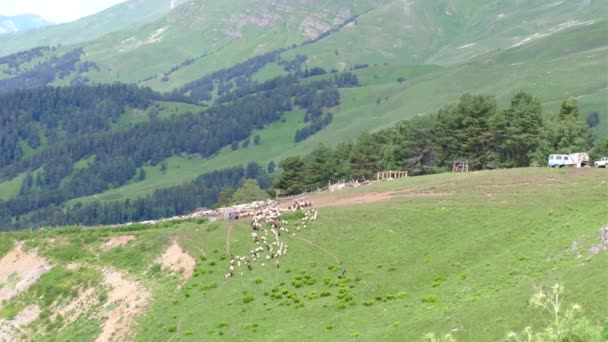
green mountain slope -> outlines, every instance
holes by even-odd
[[[96,14],[72,22],[19,33],[0,35],[0,56],[39,46],[51,46],[73,44],[94,40],[108,33],[128,29],[132,29],[142,24],[159,18],[171,10],[170,0],[129,0]],[[186,0],[177,0],[176,3],[180,3]]]
[[[589,1],[584,3],[569,1],[559,3],[545,0],[521,3],[493,1],[448,1],[432,2],[414,1],[385,1],[377,3],[375,7],[361,6],[360,11],[350,10],[354,14],[361,14],[358,19],[318,42],[294,49],[283,54],[286,59],[299,54],[309,56],[309,64],[342,69],[358,64],[449,64],[460,63],[495,50],[518,46],[593,23],[604,18],[603,13],[608,13],[608,5],[601,1]],[[194,79],[197,75],[244,60],[254,51],[261,53],[273,48],[290,46],[298,41],[286,37],[298,37],[297,30],[305,23],[302,18],[290,17],[279,32],[267,33],[251,30],[251,34],[245,42],[241,40],[220,45],[215,49],[204,49],[203,54],[213,51],[212,55],[203,57],[193,65],[179,70],[165,83],[153,80],[146,84],[164,89],[170,89],[175,86]],[[155,29],[166,27],[168,23],[154,25]],[[185,47],[178,43],[180,53]],[[154,31],[148,30],[145,35],[151,35]]]
[[[505,106],[516,91],[524,90],[539,96],[543,101],[545,111],[556,112],[563,100],[572,97],[577,97],[584,115],[597,110],[600,114],[600,125],[594,130],[599,137],[608,135],[608,80],[605,76],[608,65],[608,49],[603,34],[608,28],[608,20],[574,30],[557,34],[549,41],[539,40],[514,49],[502,50],[481,56],[474,62],[443,67],[435,66],[373,66],[355,71],[362,83],[361,87],[341,90],[342,106],[333,110],[334,122],[322,131],[302,142],[296,144],[293,139],[296,130],[304,126],[302,112],[295,112],[288,115],[288,120],[255,133],[262,137],[262,144],[233,152],[228,146],[218,155],[205,160],[195,156],[170,158],[168,162],[176,177],[167,175],[107,191],[94,197],[82,198],[86,202],[97,200],[113,200],[137,197],[154,191],[157,187],[175,185],[209,171],[255,161],[262,164],[309,152],[321,143],[332,145],[354,139],[362,132],[387,127],[399,121],[434,112],[442,106],[454,103],[464,92],[491,94],[496,96],[499,104]],[[586,38],[576,40],[578,48],[570,49],[567,44],[559,45],[554,43],[573,40],[579,37]],[[403,83],[396,82],[400,76],[408,80]],[[541,52],[543,57],[532,58]]]
[[[271,0],[256,1],[244,0],[225,2],[205,0],[195,0],[182,5],[165,17],[134,31],[129,31],[112,34],[85,46],[86,57],[102,66],[101,72],[90,74],[91,79],[98,81],[117,81],[136,82],[151,78],[150,82],[142,83],[160,89],[171,89],[206,74],[278,48],[285,48],[316,37],[353,16],[374,8],[376,0],[360,0],[354,1],[334,0],[292,1],[286,2]],[[160,74],[188,59],[196,60],[185,68],[186,78],[179,72],[168,85],[160,82]]]
[[[31,339],[48,340],[52,328],[54,338],[65,340],[93,340],[103,333],[138,341],[159,340],[201,341],[210,340],[284,341],[296,336],[308,340],[415,341],[432,332],[440,336],[450,333],[459,341],[497,341],[530,325],[536,333],[555,320],[548,312],[529,306],[529,300],[541,285],[544,290],[559,282],[566,290],[561,297],[564,311],[576,304],[581,308],[576,317],[586,317],[597,330],[605,329],[608,297],[602,295],[608,252],[590,254],[591,247],[597,245],[601,227],[605,226],[606,174],[601,170],[518,169],[461,174],[448,174],[410,178],[312,197],[320,218],[297,231],[303,213],[290,213],[285,216],[290,233],[280,235],[289,252],[278,259],[252,259],[249,251],[254,248],[249,219],[232,222],[169,222],[153,226],[133,225],[120,228],[94,229],[71,228],[0,234],[0,263],[10,265],[15,273],[4,285],[8,294],[28,270],[17,265],[41,265],[41,276],[17,295],[0,304],[0,319],[11,322],[25,312],[33,312],[28,325],[21,328]],[[225,279],[230,266],[230,254],[250,257],[252,270],[235,262],[233,278]],[[20,242],[23,252],[16,254],[15,239]],[[579,340],[600,341],[597,334]],[[62,311],[64,318],[51,314]]]
[[[162,173],[159,165],[147,165],[143,168],[149,176],[141,182],[133,182],[87,197],[74,199],[70,203],[133,198],[152,193],[157,189],[187,182],[206,172],[254,161],[264,165],[271,161],[277,162],[289,156],[308,152],[321,143],[333,145],[356,138],[361,132],[380,129],[402,120],[431,113],[453,102],[465,92],[495,95],[500,105],[504,105],[516,91],[524,90],[540,97],[546,111],[556,111],[561,101],[571,97],[578,98],[583,116],[597,110],[601,121],[594,131],[599,138],[608,134],[608,46],[605,38],[608,31],[608,20],[601,19],[608,5],[601,1],[536,1],[516,3],[474,1],[470,0],[430,2],[418,1],[300,1],[290,2],[238,0],[225,5],[215,1],[196,0],[184,3],[166,16],[134,29],[111,33],[93,42],[82,44],[84,53],[76,67],[92,61],[98,67],[53,80],[53,84],[64,85],[74,81],[111,82],[118,80],[138,83],[158,90],[169,91],[223,68],[275,49],[286,49],[274,59],[268,58],[261,69],[250,76],[237,75],[228,80],[215,81],[211,102],[218,97],[219,88],[226,82],[232,87],[242,78],[262,81],[286,74],[285,63],[300,55],[307,56],[302,68],[353,69],[361,81],[360,87],[340,89],[341,105],[331,109],[334,121],[318,133],[299,143],[293,142],[296,131],[306,126],[303,111],[295,110],[285,114],[284,120],[254,131],[251,136],[259,135],[262,143],[233,151],[229,145],[208,159],[195,155],[174,155],[164,160],[170,171]],[[25,175],[0,183],[4,199],[14,197]],[[26,71],[55,54],[64,53],[74,46],[44,52],[44,56],[24,63],[20,70]],[[146,121],[148,117],[126,112],[118,122],[127,124]],[[8,79],[17,71],[2,64],[9,72],[0,76]],[[321,79],[328,76],[315,76],[309,80]]]

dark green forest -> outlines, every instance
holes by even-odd
[[[92,215],[88,219],[74,210],[65,221],[51,221],[49,211],[44,216],[38,213],[58,208],[71,199],[89,195],[145,178],[141,166],[153,166],[174,155],[197,154],[203,157],[210,157],[226,146],[248,142],[253,129],[260,129],[283,118],[284,113],[299,107],[306,112],[305,120],[314,125],[322,119],[326,126],[331,115],[326,110],[340,104],[339,88],[358,86],[357,77],[349,73],[336,74],[330,77],[310,82],[300,82],[304,75],[295,74],[281,77],[262,83],[247,83],[247,91],[237,88],[228,92],[205,110],[162,119],[151,109],[149,121],[123,128],[114,125],[127,108],[150,109],[153,101],[175,101],[196,102],[187,94],[160,94],[145,88],[123,84],[89,86],[47,87],[14,91],[0,96],[0,148],[2,152],[0,162],[0,180],[8,180],[25,173],[26,177],[20,192],[16,198],[0,202],[0,227],[22,227],[27,225],[82,222],[114,223],[123,221],[109,220]],[[177,206],[171,210],[164,206],[160,209],[154,210],[133,219],[157,218],[159,212],[182,214],[187,207]],[[87,166],[78,168],[75,164],[85,159],[91,161]],[[315,131],[308,132],[308,137],[323,128],[316,126]],[[206,187],[213,188],[216,183],[207,181]],[[34,152],[25,153],[26,149]]]

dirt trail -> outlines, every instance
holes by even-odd
[[[135,322],[135,317],[143,310],[151,296],[148,290],[140,286],[135,282],[125,278],[121,272],[114,270],[106,269],[104,272],[104,282],[111,287],[108,297],[108,304],[105,309],[107,318],[103,326],[101,334],[97,337],[96,342],[117,341],[125,340],[133,330]],[[109,310],[113,306],[115,307]]]
[[[160,258],[160,262],[163,268],[167,268],[174,272],[183,274],[184,284],[187,280],[191,278],[196,264],[196,261],[191,255],[184,251],[178,243],[176,239],[174,239],[170,246],[166,251]]]
[[[0,284],[5,284],[0,290],[0,307],[2,306],[2,302],[9,299],[26,290],[40,278],[45,273],[49,271],[52,267],[48,261],[37,255],[36,250],[25,252],[21,243],[17,243],[13,249],[0,260]]]
[[[107,251],[117,247],[122,246],[135,239],[136,237],[133,235],[117,235],[119,236],[114,236],[110,237],[110,239],[101,246],[101,250]]]
[[[306,196],[306,200],[313,201],[314,207],[319,208],[341,206],[382,202],[386,202],[394,199],[407,198],[425,198],[447,196],[451,196],[455,192],[417,191],[413,189],[398,190],[400,191],[384,192],[352,193],[319,193]],[[294,203],[294,199],[286,201],[280,204],[281,209],[285,209]]]
[[[55,306],[52,311],[54,312],[53,318],[55,318],[57,314],[62,316],[66,325],[76,320],[80,317],[85,314],[95,305],[99,303],[98,295],[94,288],[88,288],[85,290],[81,290],[79,293],[77,298],[66,305],[67,306],[61,307]]]
[[[228,255],[231,255],[231,238],[233,227],[233,223],[231,223],[228,225],[227,232],[226,241],[225,250]]]
[[[6,320],[0,319],[0,341],[7,341],[7,342],[20,340],[19,335],[22,327],[26,326],[34,321],[38,318],[40,314],[40,308],[36,305],[31,305],[21,310],[13,320]]]
[[[295,239],[298,240],[305,242],[310,245],[322,251],[327,255],[333,258],[338,264],[342,264],[341,260],[333,253],[332,252],[317,244],[313,241],[296,235]]]

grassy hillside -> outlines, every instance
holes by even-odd
[[[342,105],[332,110],[334,121],[331,125],[305,141],[295,144],[293,139],[295,132],[303,123],[303,114],[290,114],[288,124],[280,123],[260,132],[263,144],[234,152],[226,147],[219,155],[206,159],[194,157],[186,158],[173,158],[168,162],[174,166],[168,174],[161,178],[153,177],[141,182],[110,190],[96,196],[82,199],[87,202],[93,199],[109,200],[131,198],[149,193],[158,187],[180,184],[210,170],[243,164],[252,161],[264,164],[272,160],[279,161],[288,156],[307,153],[321,143],[332,145],[354,139],[362,132],[390,126],[399,121],[434,112],[442,106],[455,102],[465,92],[489,94],[495,95],[500,105],[504,107],[516,91],[523,90],[541,97],[545,111],[556,112],[563,100],[574,96],[578,99],[583,116],[597,110],[601,117],[600,124],[595,131],[597,136],[608,134],[608,82],[604,75],[608,67],[608,53],[600,34],[607,26],[608,20],[573,31],[570,35],[596,38],[587,48],[564,53],[557,46],[551,54],[543,50],[547,58],[523,62],[521,55],[530,56],[541,50],[544,43],[540,41],[519,48],[481,56],[478,61],[465,64],[444,67],[434,66],[373,66],[355,71],[362,83],[361,87],[341,90]],[[396,80],[401,76],[407,81],[401,84]],[[190,166],[181,168],[182,163]]]
[[[0,305],[0,320],[23,316],[22,312],[42,312],[21,328],[26,335],[41,341],[54,339],[58,328],[62,339],[92,340],[101,333],[124,337],[131,333],[133,340],[283,340],[299,336],[308,340],[420,340],[427,332],[451,333],[459,341],[501,340],[512,330],[520,331],[529,324],[538,331],[550,321],[545,313],[529,308],[528,301],[537,286],[549,286],[559,281],[566,289],[564,305],[580,304],[583,315],[602,328],[608,324],[604,309],[608,304],[600,286],[608,280],[603,270],[608,260],[608,252],[591,255],[588,248],[598,243],[599,229],[606,225],[607,175],[603,170],[520,169],[430,176],[376,184],[342,192],[322,194],[312,198],[319,211],[319,220],[297,232],[298,213],[286,216],[293,233],[284,237],[290,252],[280,259],[280,270],[264,259],[253,263],[253,271],[237,267],[234,277],[224,280],[229,264],[227,252],[246,256],[253,247],[249,221],[205,223],[201,222],[168,223],[149,228],[134,226],[117,229],[66,229],[2,234],[0,255],[10,254],[16,239],[28,253],[22,253],[17,265],[26,257],[49,270],[22,293]],[[18,269],[2,287],[7,290],[20,283],[23,270]]]
[[[102,71],[90,74],[91,79],[97,81],[120,80],[130,82],[154,78],[144,84],[163,90],[173,88],[221,68],[227,67],[257,55],[279,48],[285,48],[312,38],[353,16],[372,8],[377,1],[373,0],[346,1],[340,0],[322,1],[318,0],[289,2],[238,0],[230,3],[204,0],[186,2],[164,17],[137,30],[117,32],[85,46],[87,58],[102,65]],[[160,81],[160,74],[190,58],[196,61],[173,75],[168,83]]]
[[[2,35],[0,39],[0,55],[5,55],[39,46],[51,46],[81,43],[94,40],[108,33],[128,29],[133,29],[140,25],[157,19],[170,11],[170,0],[130,0],[114,6],[99,13],[68,23],[51,26],[29,31]],[[176,0],[177,5],[186,0]]]

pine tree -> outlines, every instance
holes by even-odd
[[[490,118],[496,113],[496,101],[492,96],[464,94],[460,99],[458,103],[441,109],[437,115],[437,124],[435,132],[441,152],[440,157],[443,165],[451,165],[452,161],[458,159],[467,159],[473,169],[483,169],[489,166],[493,158],[493,136],[490,127]]]
[[[137,178],[140,182],[145,180],[146,178],[146,173],[144,169],[145,168],[141,168],[139,171],[138,178]]]
[[[305,174],[305,180],[306,188],[312,190],[325,186],[328,181],[333,178],[332,171],[328,166],[329,161],[331,157],[331,150],[323,144],[321,144],[311,152],[306,159]]]
[[[562,153],[566,154],[571,153],[588,151],[591,146],[591,133],[585,121],[580,117],[580,113],[576,99],[568,99],[562,103],[559,114],[551,115],[546,122],[539,148],[535,155],[535,159],[543,164],[551,153]]]
[[[304,168],[305,164],[301,157],[288,157],[279,164],[283,171],[283,172],[276,177],[273,183],[272,187],[275,191],[280,190],[281,195],[290,195],[302,193],[305,189],[305,182],[304,184],[305,175]]]
[[[498,112],[494,117],[492,121],[493,130],[495,138],[497,152],[502,165],[509,167],[520,167],[529,166],[533,154],[538,148],[541,138],[543,126],[541,100],[521,91],[514,96],[508,109]]]
[[[436,150],[436,140],[434,134],[434,128],[435,122],[433,116],[424,116],[400,123],[393,128],[393,141],[390,143],[393,148],[390,157],[398,169],[406,169],[413,175],[429,174],[433,172]]]
[[[350,158],[351,166],[351,174],[353,178],[362,179],[371,179],[374,173],[378,171],[382,168],[382,158],[380,152],[381,145],[376,142],[373,136],[366,132],[364,132],[357,140],[353,146]]]
[[[273,174],[275,172],[276,166],[275,162],[271,160],[268,165],[267,170],[268,174]]]

